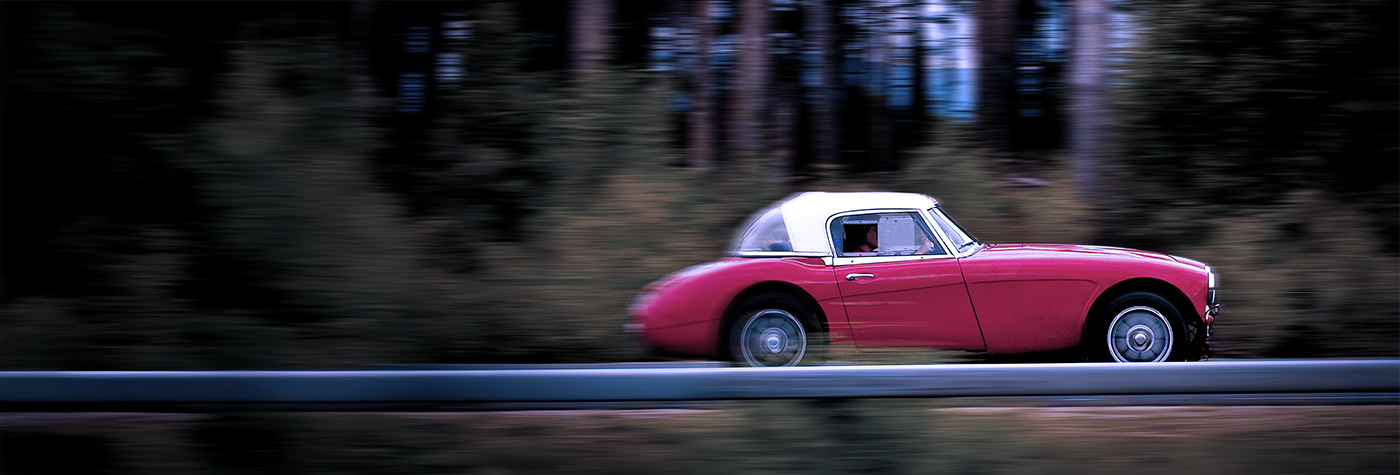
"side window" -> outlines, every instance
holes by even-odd
[[[943,255],[947,252],[937,241],[918,214],[909,212],[881,213],[847,216],[833,221],[832,234],[836,247],[844,257],[875,256]]]

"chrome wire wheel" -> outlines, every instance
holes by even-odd
[[[1148,306],[1133,306],[1120,311],[1108,325],[1107,344],[1110,356],[1117,362],[1159,362],[1167,360],[1173,351],[1174,339],[1173,326],[1159,310]]]
[[[764,309],[749,315],[743,322],[736,337],[743,363],[752,366],[793,366],[802,361],[808,346],[807,334],[800,320],[790,312],[779,309]]]

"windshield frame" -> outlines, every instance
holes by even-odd
[[[969,255],[979,250],[984,243],[973,234],[963,225],[940,205],[936,205],[928,210],[928,212],[938,230],[951,246],[951,251],[959,257]],[[951,231],[955,231],[962,236],[954,235]],[[967,240],[959,240],[960,237]]]

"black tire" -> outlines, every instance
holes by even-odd
[[[1185,361],[1190,342],[1179,311],[1168,299],[1156,293],[1145,291],[1134,291],[1115,298],[1095,317],[1085,338],[1085,346],[1092,361],[1117,362],[1142,362]]]
[[[749,298],[740,304],[728,332],[728,350],[731,361],[740,366],[779,366],[818,365],[824,362],[826,343],[826,337],[814,312],[798,298],[782,293],[764,293]]]

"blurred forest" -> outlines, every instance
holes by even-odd
[[[911,191],[936,196],[988,242],[1070,242],[1138,247],[1207,261],[1221,270],[1223,309],[1214,344],[1218,357],[1400,356],[1400,40],[1397,1],[1153,0],[579,0],[407,2],[3,2],[3,293],[0,297],[0,369],[117,369],[348,368],[388,364],[633,361],[651,357],[621,329],[627,300],[651,279],[720,256],[733,228],[755,209],[796,191]]]

